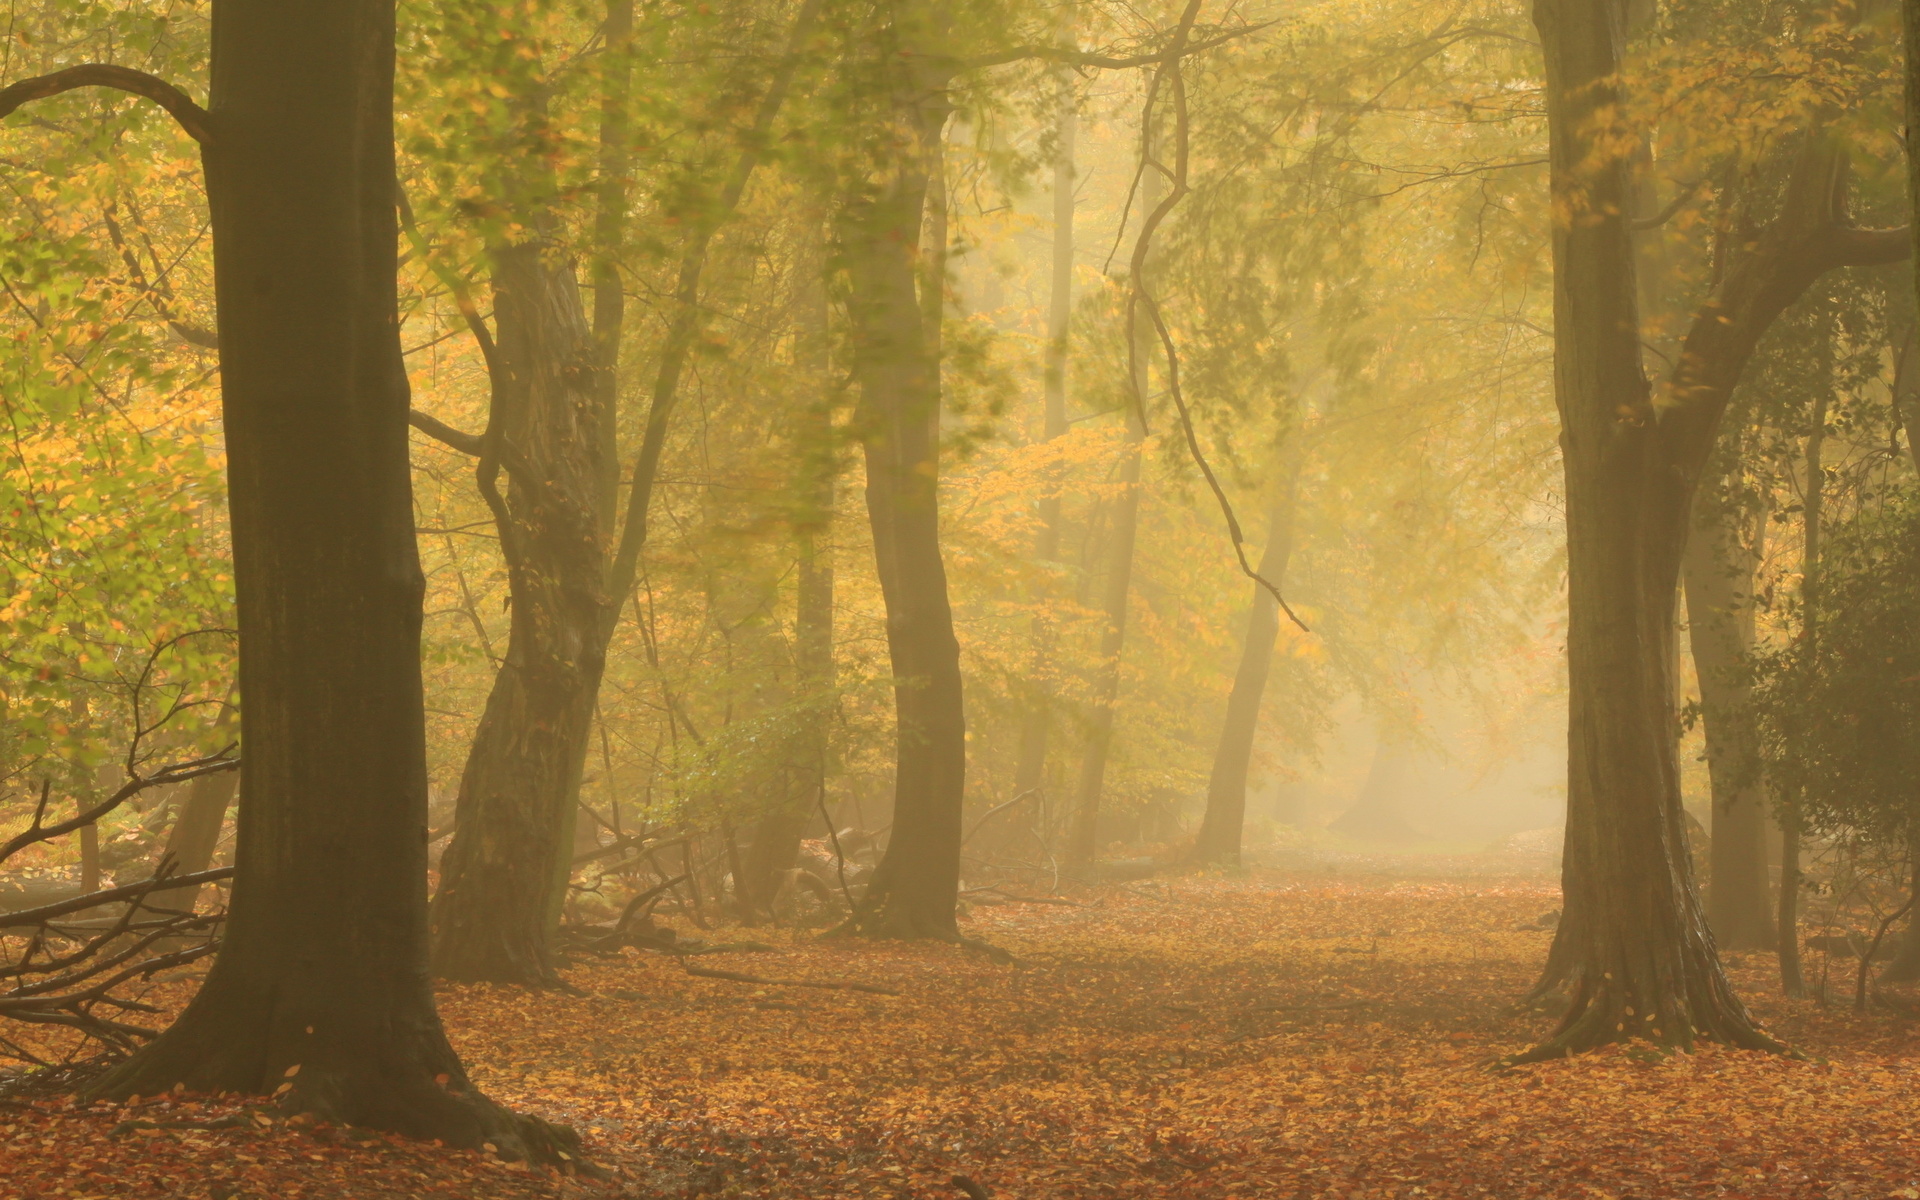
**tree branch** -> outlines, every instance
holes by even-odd
[[[470,434],[456,429],[419,410],[409,410],[408,419],[412,427],[459,452],[476,457],[482,453],[483,439],[480,435]]]
[[[1268,21],[1238,28],[1201,41],[1179,43],[1154,53],[1126,56],[1087,52],[1063,46],[1026,46],[964,60],[960,65],[962,71],[1009,64],[1016,61],[1039,60],[1071,66],[1122,69],[1164,64],[1185,56],[1199,53],[1275,25],[1278,21]]]
[[[84,64],[17,82],[0,90],[0,120],[9,115],[26,103],[83,87],[98,86],[116,89],[152,100],[168,112],[185,132],[204,147],[214,145],[209,113],[178,88],[148,73],[109,64]]]
[[[1831,230],[1828,251],[1831,261],[1837,266],[1867,266],[1886,265],[1907,260],[1913,252],[1913,236],[1909,226],[1888,229],[1863,229],[1844,227]]]

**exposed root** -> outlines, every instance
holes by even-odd
[[[1724,1003],[1713,1007],[1711,1023],[1701,1024],[1684,1012],[1684,1007],[1666,1012],[1646,1011],[1628,1003],[1623,990],[1604,981],[1598,988],[1583,980],[1576,985],[1565,1015],[1553,1035],[1530,1049],[1495,1060],[1489,1067],[1496,1070],[1582,1054],[1613,1044],[1642,1043],[1666,1052],[1690,1052],[1698,1039],[1736,1048],[1763,1051],[1799,1060],[1807,1057],[1761,1030],[1739,1002],[1728,997]],[[1542,994],[1538,987],[1531,996]]]

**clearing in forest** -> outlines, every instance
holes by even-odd
[[[1555,881],[1541,873],[1392,875],[1351,869],[1157,881],[1081,894],[1073,904],[1012,902],[974,908],[971,932],[1018,954],[1018,967],[936,945],[835,941],[765,929],[708,936],[758,938],[770,949],[697,956],[686,964],[772,980],[870,984],[896,993],[761,984],[689,974],[674,957],[636,951],[568,974],[579,995],[483,987],[444,989],[441,1009],[477,1084],[503,1101],[579,1127],[611,1181],[570,1178],[376,1134],[264,1123],[233,1102],[187,1095],[90,1110],[53,1098],[0,1112],[0,1164],[9,1198],[156,1196],[256,1200],[433,1196],[830,1197],[960,1198],[959,1174],[1003,1200],[1104,1198],[1741,1196],[1770,1199],[1920,1197],[1920,1148],[1912,1119],[1914,1026],[1903,1018],[1853,1016],[1844,1001],[1849,962],[1834,961],[1832,1004],[1778,1002],[1769,955],[1732,963],[1735,979],[1763,1022],[1815,1058],[1809,1062],[1712,1048],[1671,1058],[1633,1047],[1494,1074],[1486,1062],[1541,1035],[1550,1018],[1511,1009],[1541,963],[1551,934],[1534,926],[1559,903]]]

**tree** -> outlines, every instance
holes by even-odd
[[[1072,326],[1074,249],[1076,101],[1068,73],[1057,72],[1058,104],[1055,116],[1055,143],[1052,185],[1052,230],[1047,337],[1044,365],[1043,439],[1051,443],[1068,431],[1067,372]],[[1020,727],[1014,783],[1016,796],[1044,790],[1048,747],[1053,718],[1052,697],[1040,693],[1036,682]],[[1035,557],[1045,565],[1059,560],[1063,520],[1061,499],[1057,492],[1042,496],[1038,504],[1040,527],[1035,544]],[[1050,613],[1041,612],[1033,619],[1031,675],[1035,681],[1049,671],[1056,635]],[[1071,42],[1071,27],[1062,32],[1063,45]]]
[[[1672,607],[1691,485],[1685,458],[1703,455],[1719,413],[1654,409],[1640,362],[1627,155],[1605,145],[1618,94],[1627,6],[1614,0],[1535,0],[1534,15],[1545,55],[1553,214],[1555,394],[1562,421],[1569,578],[1569,748],[1568,827],[1563,873],[1565,907],[1546,977],[1573,983],[1574,999],[1555,1036],[1518,1059],[1545,1059],[1633,1035],[1685,1046],[1700,1034],[1739,1045],[1772,1046],[1733,994],[1719,963],[1690,879],[1670,718]]]
[[[959,655],[941,552],[937,490],[941,368],[919,289],[942,293],[946,280],[921,264],[922,231],[951,105],[947,90],[958,64],[944,50],[952,15],[942,3],[891,0],[876,7],[864,32],[874,48],[856,78],[874,172],[852,184],[837,219],[867,475],[865,495],[887,620],[887,640],[894,677],[896,744],[894,819],[890,842],[852,921],[866,935],[959,939],[955,916],[966,765],[965,722]]]
[[[667,339],[656,365],[653,394],[622,514],[618,510],[616,373],[624,307],[615,260],[624,233],[629,130],[625,110],[631,66],[623,57],[608,72],[603,98],[591,324],[552,209],[559,190],[556,181],[521,161],[539,162],[549,133],[543,79],[523,80],[515,142],[499,151],[503,169],[531,175],[496,177],[493,189],[521,237],[497,240],[492,249],[497,340],[470,314],[494,383],[486,434],[452,441],[478,458],[477,481],[494,519],[508,568],[513,620],[509,646],[469,753],[457,803],[455,839],[443,861],[443,883],[433,907],[435,969],[449,978],[547,986],[559,982],[551,945],[572,863],[571,832],[609,646],[638,573],[655,483],[683,371],[703,326],[701,282],[715,234],[732,216],[766,152],[769,132],[787,96],[820,0],[798,7],[785,50],[713,195],[701,196],[681,255]],[[632,7],[614,3],[605,27],[622,49],[631,41]],[[506,39],[501,71],[524,70],[525,59]],[[504,465],[510,490],[503,499],[495,481]]]
[[[1125,448],[1118,470],[1119,493],[1110,506],[1105,568],[1099,597],[1104,620],[1095,668],[1097,677],[1067,846],[1068,861],[1084,868],[1092,866],[1097,857],[1099,816],[1108,758],[1112,744],[1140,515],[1142,453],[1146,435],[1145,412],[1150,392],[1153,331],[1144,312],[1133,312],[1128,352],[1131,381],[1131,402],[1124,405]],[[1158,217],[1162,180],[1151,124],[1142,124],[1139,202],[1143,228],[1132,260],[1136,270],[1144,268],[1146,244],[1152,233],[1148,218]]]
[[[1627,12],[1612,0],[1537,0],[1534,11],[1546,56],[1555,282],[1555,395],[1561,418],[1568,547],[1569,768],[1567,840],[1562,879],[1567,905],[1538,990],[1570,983],[1573,999],[1556,1034],[1514,1061],[1553,1057],[1633,1036],[1684,1047],[1700,1036],[1734,1045],[1778,1049],[1731,992],[1691,878],[1672,735],[1674,606],[1695,486],[1706,468],[1730,394],[1765,330],[1820,275],[1839,266],[1892,261],[1905,252],[1906,232],[1855,229],[1848,217],[1845,158],[1836,136],[1819,122],[1806,130],[1773,221],[1732,247],[1712,291],[1693,317],[1666,394],[1657,405],[1640,363],[1640,330],[1631,229],[1631,132],[1623,126],[1621,64]]]
[[[467,756],[456,799],[454,836],[441,861],[441,884],[431,907],[434,970],[441,978],[548,986],[559,983],[549,935],[573,858],[570,834],[606,656],[608,553],[615,516],[613,429],[618,395],[600,381],[619,330],[604,288],[596,288],[596,320],[590,325],[556,203],[548,77],[537,43],[511,35],[486,42],[493,76],[510,81],[509,118],[490,151],[487,189],[499,211],[489,230],[493,333],[469,303],[462,305],[487,367],[490,386],[486,432],[477,437],[450,434],[437,421],[416,416],[415,425],[477,458],[476,483],[493,520],[507,572],[511,621],[507,647]],[[620,138],[617,103],[625,57],[611,67],[601,141]],[[602,187],[601,201],[621,205],[625,194]],[[615,29],[631,15],[615,8],[608,25]],[[498,482],[504,466],[508,483],[504,496]]]
[[[208,112],[166,83],[112,67],[86,67],[13,87],[0,103],[96,82],[157,98],[202,143],[213,223],[234,556],[240,609],[241,737],[247,748],[232,904],[226,942],[205,984],[172,1028],[89,1088],[95,1097],[158,1093],[180,1084],[204,1091],[279,1092],[284,1109],[518,1156],[559,1154],[571,1135],[499,1108],[475,1091],[442,1031],[426,972],[425,839],[426,783],[419,647],[422,584],[413,532],[407,445],[408,388],[399,341],[392,107],[394,14],[390,0],[346,0],[294,9],[247,0],[222,0],[213,10],[214,75]]]
[[[1755,574],[1762,555],[1765,522],[1746,519],[1736,496],[1728,495],[1729,474],[1723,471],[1696,495],[1683,568],[1690,646],[1699,684],[1712,800],[1708,918],[1718,943],[1723,949],[1760,949],[1774,946],[1774,921],[1770,897],[1766,837],[1770,806],[1758,761],[1743,662],[1755,643]]]
[[[1264,585],[1254,584],[1242,648],[1209,780],[1205,811],[1191,855],[1199,862],[1239,865],[1250,763],[1279,628],[1279,602]],[[1293,520],[1303,456],[1291,442],[1268,520],[1268,540],[1256,569],[1261,578],[1282,587],[1293,546]]]

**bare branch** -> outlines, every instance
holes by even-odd
[[[236,869],[230,866],[176,876],[168,876],[115,887],[32,909],[0,914],[0,929],[19,928],[41,924],[64,915],[161,892],[193,887],[230,878]]]
[[[1182,38],[1179,43],[1152,53],[1132,55],[1118,55],[1084,51],[1057,45],[1025,46],[964,60],[959,68],[963,71],[1008,64],[1018,61],[1043,61],[1083,68],[1125,69],[1166,64],[1184,56],[1197,54],[1270,27],[1279,22],[1268,21],[1236,28],[1204,40],[1190,42]]]

